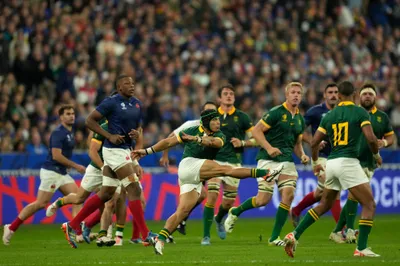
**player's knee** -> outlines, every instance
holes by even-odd
[[[197,202],[203,202],[207,197],[207,193],[206,192],[202,190],[200,194]]]
[[[211,204],[215,204],[217,200],[219,194],[220,188],[220,183],[218,182],[208,182],[208,188],[207,199],[207,203]]]
[[[278,190],[281,192],[282,196],[282,202],[284,202],[286,204],[290,205],[294,198],[294,193],[296,189],[297,184],[297,180],[295,179],[288,179],[284,180],[278,181],[277,186],[278,184]]]
[[[258,193],[256,197],[252,199],[254,200],[253,205],[255,207],[261,207],[267,205],[270,201],[272,197],[272,194],[268,193]]]
[[[227,190],[226,188],[223,193],[223,199],[222,203],[224,208],[228,208],[232,207],[235,201],[237,194],[237,189]]]

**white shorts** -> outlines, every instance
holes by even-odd
[[[103,147],[102,150],[104,162],[104,165],[108,165],[114,172],[116,171],[127,164],[132,162],[130,155],[130,150],[128,149],[113,148],[109,148]]]
[[[222,180],[222,182],[230,186],[238,188],[240,183],[240,179],[235,178],[228,176],[223,176],[221,177],[216,177],[221,180]],[[237,168],[241,167],[241,164],[233,164],[228,162],[214,161],[221,165],[227,165],[231,166],[235,168]]]
[[[298,176],[298,175],[294,162],[277,162],[270,160],[259,160],[257,163],[257,168],[264,169],[272,169],[276,168],[279,164],[283,164],[283,168],[281,173],[279,174],[282,175],[286,175],[295,177],[296,180]],[[270,183],[266,182],[263,178],[257,178],[258,186],[259,191],[264,192],[273,193],[274,187],[275,182],[274,181],[268,182]]]
[[[103,182],[103,178],[102,171],[89,164],[86,169],[85,174],[83,178],[81,183],[81,187],[85,190],[89,192],[92,192],[101,187]]]
[[[368,178],[362,168],[358,159],[352,158],[337,158],[328,160],[326,164],[326,175],[325,188],[338,191],[348,189],[364,183],[368,183],[369,182]]]
[[[365,173],[369,180],[370,182],[373,176],[375,171],[374,170],[370,171],[372,170],[368,170],[370,169],[366,167],[364,168],[363,169],[364,173]]]
[[[40,170],[40,178],[41,182],[40,183],[39,190],[40,190],[53,193],[60,187],[67,184],[75,183],[74,179],[69,175],[68,174],[64,175],[62,175],[56,172],[42,168]]]
[[[178,174],[180,190],[180,194],[188,193],[194,190],[200,194],[203,186],[200,177],[200,170],[206,159],[200,159],[191,157],[187,157],[182,160],[179,165],[178,170]]]

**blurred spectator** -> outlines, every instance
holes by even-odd
[[[42,154],[47,152],[47,148],[41,141],[41,137],[39,133],[38,132],[34,132],[36,133],[33,133],[31,139],[31,143],[26,146],[26,150],[28,153],[37,154]]]

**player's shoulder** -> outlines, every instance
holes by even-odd
[[[236,108],[235,112],[233,113],[236,115],[243,116],[247,116],[249,115],[245,112],[241,110]]]
[[[318,114],[322,112],[326,112],[326,108],[324,104],[323,103],[319,103],[321,104],[314,105],[309,108],[306,112],[306,114],[315,114],[319,113]]]
[[[377,109],[376,113],[375,114],[375,115],[380,116],[388,120],[389,120],[389,117],[387,113],[381,110]]]
[[[136,97],[132,96],[130,99],[131,102],[138,103],[141,105],[143,103]]]
[[[279,105],[278,105],[271,108],[268,112],[269,113],[279,113],[285,110],[286,110],[286,109],[283,104]]]

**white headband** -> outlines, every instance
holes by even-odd
[[[371,93],[375,96],[376,96],[376,92],[371,88],[367,87],[369,88],[362,89],[360,93],[360,96],[365,93],[370,92]]]

